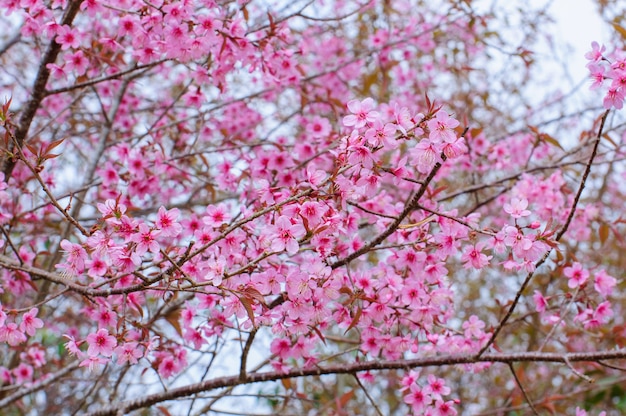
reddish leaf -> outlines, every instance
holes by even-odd
[[[248,316],[251,321],[253,326],[256,326],[255,321],[254,312],[252,307],[252,303],[250,299],[243,297],[239,297],[239,299],[242,304],[246,310]]]
[[[599,228],[598,232],[601,243],[604,244],[606,241],[609,235],[610,228],[608,224],[604,223],[602,223]]]
[[[168,313],[168,314],[164,316],[165,320],[175,329],[179,336],[183,337],[182,329],[180,323],[181,310],[180,308],[176,308]]]
[[[351,329],[355,327],[358,323],[359,322],[362,315],[362,309],[359,307],[356,312],[351,323],[344,333],[344,335],[348,333]]]

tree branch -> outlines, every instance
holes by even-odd
[[[123,414],[159,403],[217,389],[270,381],[331,374],[354,374],[365,371],[376,371],[397,369],[402,370],[421,367],[436,367],[463,364],[492,363],[538,362],[551,363],[594,362],[610,359],[626,359],[626,348],[621,350],[581,352],[575,353],[542,353],[534,352],[512,353],[485,354],[481,356],[453,355],[421,358],[409,360],[385,361],[371,361],[303,369],[293,369],[285,373],[281,372],[268,372],[248,374],[244,382],[239,375],[226,377],[222,377],[193,384],[107,406],[86,415],[91,416],[113,416],[117,414]]]
[[[347,264],[357,258],[366,253],[384,241],[388,237],[395,232],[402,222],[412,211],[418,207],[419,201],[426,191],[429,185],[441,167],[443,162],[447,159],[445,155],[441,154],[442,163],[438,162],[433,168],[424,182],[420,187],[417,192],[399,215],[387,228],[387,229],[370,242],[346,257],[335,262],[330,265],[331,269],[336,269]]]
[[[40,381],[33,384],[27,388],[21,389],[14,393],[0,400],[0,409],[5,408],[11,403],[22,398],[23,397],[30,394],[42,389],[77,369],[79,366],[79,362],[74,362],[59,371]]]

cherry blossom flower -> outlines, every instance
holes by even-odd
[[[55,39],[56,42],[61,45],[61,50],[66,50],[70,48],[78,48],[80,45],[80,41],[79,36],[77,30],[67,25],[57,27],[57,35]]]
[[[428,139],[433,143],[453,143],[457,141],[457,136],[453,129],[459,125],[458,121],[452,118],[444,111],[439,111],[434,118],[428,121],[427,124],[430,131]]]
[[[472,267],[476,269],[481,269],[489,264],[489,260],[494,256],[488,256],[482,252],[482,251],[486,244],[484,242],[480,242],[474,245],[466,247],[461,258],[464,263],[464,267],[468,268]]]
[[[224,206],[217,206],[209,205],[206,209],[207,216],[202,217],[203,222],[210,227],[217,228],[226,222],[230,220],[230,216]]]
[[[31,363],[35,368],[39,368],[45,365],[47,361],[46,360],[45,353],[44,349],[34,346],[31,347],[25,352],[20,353],[20,358],[22,361]]]
[[[160,230],[151,229],[145,224],[140,224],[139,227],[138,232],[132,235],[131,241],[137,242],[136,253],[140,256],[144,255],[145,253],[149,251],[153,253],[158,253],[160,249],[160,245],[156,238],[160,234]]]
[[[84,360],[80,362],[79,367],[87,367],[90,372],[94,372],[97,371],[108,362],[105,358],[94,355],[88,355]]]
[[[453,400],[444,402],[442,399],[437,399],[434,405],[435,409],[433,413],[432,412],[433,416],[452,416],[457,415],[457,411],[454,407],[455,403]]]
[[[277,338],[272,341],[270,346],[270,350],[273,354],[278,356],[284,360],[289,358],[292,356],[291,351],[291,342],[286,339],[282,338]]]
[[[80,271],[84,269],[85,265],[85,261],[88,257],[86,252],[84,248],[79,244],[72,243],[67,240],[63,240],[60,244],[63,249],[68,255],[67,259],[67,263],[74,269]]]
[[[519,198],[513,197],[510,203],[504,203],[504,211],[511,215],[511,217],[516,219],[528,216],[532,213],[526,209],[528,206],[528,200],[525,198]]]
[[[107,272],[108,268],[108,262],[100,258],[97,254],[93,254],[92,259],[86,262],[86,266],[88,269],[87,274],[92,277],[96,278],[104,276]]]
[[[331,130],[331,125],[329,121],[325,118],[319,116],[315,116],[310,121],[305,124],[306,131],[309,133],[312,138],[319,138],[328,136]]]
[[[436,163],[441,162],[440,152],[439,149],[435,143],[428,139],[422,139],[410,152],[415,164],[416,164],[419,172],[425,174],[429,172],[434,167]]]
[[[583,268],[583,267],[579,262],[575,262],[572,266],[565,267],[563,271],[564,275],[569,278],[568,283],[568,287],[573,289],[579,287],[584,284],[587,280],[589,276],[589,272]]]
[[[593,318],[601,323],[606,323],[614,314],[609,301],[604,301],[598,305],[596,309],[593,313]]]
[[[11,322],[0,328],[0,342],[7,342],[11,346],[16,346],[26,341],[27,339],[23,332],[19,329],[16,323]]]
[[[353,127],[357,129],[364,127],[368,123],[373,123],[379,116],[379,112],[372,110],[376,107],[373,99],[368,97],[362,101],[354,100],[349,101],[347,105],[352,114],[344,117],[343,122],[344,126],[349,127]]]
[[[610,86],[608,90],[603,101],[603,105],[605,109],[609,109],[613,107],[617,109],[622,109],[624,104],[624,100],[626,96],[626,91],[625,91],[614,86]]]
[[[464,330],[464,336],[467,338],[473,337],[479,339],[484,335],[483,328],[485,327],[485,323],[480,320],[476,315],[471,315],[469,320],[463,323],[462,327]]]
[[[520,258],[524,258],[526,252],[532,248],[533,244],[533,240],[526,236],[524,234],[520,229],[514,226],[507,226],[504,228],[505,234],[505,238],[504,240],[506,245],[512,247],[513,252],[516,256]]]
[[[424,393],[418,384],[415,383],[410,386],[409,392],[404,396],[404,402],[410,405],[413,412],[417,414],[421,413],[423,409],[430,404],[432,400],[428,395]]]
[[[585,54],[585,58],[591,61],[596,62],[601,60],[606,49],[604,45],[599,46],[598,42],[594,41],[591,44],[592,48],[593,49]]]
[[[431,396],[433,400],[442,400],[442,396],[450,395],[451,389],[445,385],[445,380],[438,378],[433,374],[429,374],[427,380],[428,378],[428,384],[423,388],[423,392]]]
[[[182,229],[182,225],[177,222],[176,221],[180,213],[180,210],[176,208],[170,210],[166,210],[165,207],[161,206],[158,211],[157,215],[157,219],[155,223],[158,230],[160,230],[160,235],[164,237],[175,237],[181,233]]]
[[[547,302],[545,298],[543,296],[540,291],[536,290],[534,292],[533,299],[535,303],[535,307],[536,311],[541,313],[545,311],[547,306]]]
[[[592,81],[592,85],[590,87],[591,90],[595,90],[602,86],[605,79],[605,67],[594,63],[590,63],[587,67],[588,67]]]
[[[127,342],[121,345],[120,345],[115,348],[114,352],[117,356],[117,364],[122,365],[127,363],[132,365],[137,363],[139,359],[143,357],[143,352],[141,351],[137,342]]]
[[[69,340],[64,344],[66,349],[72,355],[76,355],[74,356],[81,357],[84,353],[80,350],[80,346],[81,342],[77,342],[74,337],[66,334],[62,336]]]
[[[615,278],[607,274],[607,272],[603,269],[595,273],[594,278],[594,287],[596,291],[606,298],[611,294],[617,282]]]
[[[16,383],[23,384],[27,382],[32,380],[32,377],[34,372],[33,367],[29,365],[24,363],[20,363],[17,367],[12,370],[12,372],[16,379]]]
[[[74,53],[65,55],[64,59],[66,63],[64,68],[69,71],[74,70],[77,75],[84,75],[89,65],[89,61],[81,50],[79,50]]]
[[[383,121],[377,118],[372,124],[371,128],[367,129],[364,134],[365,140],[372,146],[376,147],[384,144],[389,145],[392,141],[396,128],[393,124],[389,123],[383,123]]]
[[[89,345],[87,352],[89,356],[95,356],[100,354],[106,357],[110,357],[113,353],[115,347],[117,346],[117,342],[114,336],[110,335],[106,329],[99,329],[96,333],[92,333],[87,336],[86,340]]]
[[[20,324],[20,330],[30,336],[34,336],[37,329],[42,328],[44,324],[42,320],[36,317],[38,313],[38,308],[32,308],[29,312],[25,313],[22,317],[22,321]]]
[[[305,235],[306,231],[300,222],[292,223],[288,217],[284,216],[280,216],[276,221],[274,226],[272,228],[272,234],[273,236],[271,244],[271,250],[278,252],[285,250],[285,248],[290,255],[296,254],[299,248],[298,239]]]

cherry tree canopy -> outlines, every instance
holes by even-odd
[[[597,92],[582,99],[564,87],[562,74],[543,70],[555,60],[541,48],[552,44],[549,15],[520,1],[492,7],[475,1],[341,0],[272,2],[259,0],[0,0],[0,134],[0,408],[8,414],[71,414],[116,415],[153,407],[154,414],[189,415],[228,412],[267,414],[577,414],[626,411],[625,370],[626,349],[624,258],[625,151],[626,35],[616,3],[599,1],[605,19],[613,21],[614,44],[588,46],[589,87]]]

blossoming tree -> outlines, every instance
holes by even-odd
[[[469,1],[342,0],[281,2],[209,0],[1,0],[0,58],[1,130],[0,159],[0,407],[7,414],[72,414],[117,415],[152,407],[156,414],[206,414],[212,412],[330,414],[415,414],[450,415],[483,411],[582,414],[626,408],[624,381],[624,227],[624,119],[620,113],[626,93],[626,30],[615,22],[616,45],[593,45],[587,56],[596,99],[571,111],[570,96],[553,86],[557,75],[541,78],[545,58],[532,52],[549,20],[543,9],[484,9]]]

